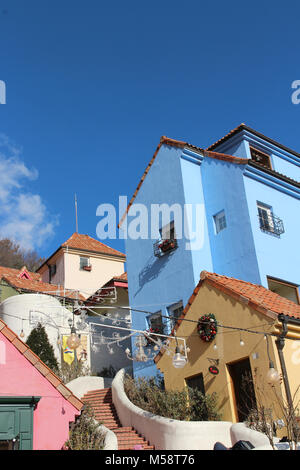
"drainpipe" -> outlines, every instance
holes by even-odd
[[[278,319],[282,324],[282,332],[279,336],[277,340],[275,341],[277,348],[281,367],[286,395],[288,404],[290,409],[292,410],[293,408],[293,402],[287,373],[285,361],[283,353],[283,349],[285,345],[285,340],[288,330],[287,324],[288,322],[284,314],[280,314],[278,315]]]
[[[292,424],[293,439],[298,441],[299,431],[299,427],[295,415],[293,401],[290,389],[290,387],[283,353],[283,349],[285,344],[285,339],[288,331],[288,327],[287,325],[288,321],[283,313],[278,315],[278,319],[282,324],[282,332],[278,338],[275,342],[277,347],[281,368],[282,372],[284,385],[287,399],[290,418],[291,418]]]

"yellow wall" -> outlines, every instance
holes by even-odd
[[[249,357],[252,374],[260,385],[256,391],[257,399],[274,400],[273,392],[265,381],[265,377],[269,367],[269,362],[267,352],[267,343],[263,335],[252,334],[223,328],[219,325],[231,326],[250,329],[267,333],[272,331],[274,323],[273,317],[268,317],[235,300],[206,283],[203,283],[185,318],[197,320],[204,314],[213,313],[219,323],[218,332],[214,341],[207,343],[203,342],[198,335],[196,323],[183,321],[177,331],[177,336],[187,338],[187,345],[191,350],[188,356],[188,362],[183,369],[175,369],[172,365],[172,357],[165,353],[156,364],[164,375],[166,389],[181,389],[186,386],[185,379],[203,373],[205,390],[209,394],[216,392],[219,398],[219,410],[222,414],[222,419],[235,422],[238,420],[235,405],[230,376],[227,364]],[[209,359],[219,359],[218,369],[220,374],[214,376],[208,372],[208,367],[212,364]],[[277,351],[272,337],[269,341],[271,359],[277,364]],[[245,342],[244,347],[240,346],[240,338]],[[212,349],[216,342],[217,350]],[[300,352],[297,357],[300,361]],[[256,354],[257,358],[252,354]]]

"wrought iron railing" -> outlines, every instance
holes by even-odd
[[[164,256],[166,254],[176,249],[178,245],[177,244],[177,240],[175,239],[162,239],[164,240],[159,240],[154,243],[153,247],[155,256],[158,257]]]
[[[283,221],[278,217],[273,214],[264,215],[260,214],[258,214],[260,226],[261,230],[271,233],[277,236],[279,236],[285,232]]]

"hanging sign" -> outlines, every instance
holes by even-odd
[[[210,366],[208,369],[209,372],[213,375],[218,375],[219,373],[219,369],[215,366]]]
[[[74,350],[70,350],[72,349],[68,348],[67,343],[68,336],[64,335],[62,339],[62,344],[63,360],[70,365],[71,365],[74,360],[75,356]]]

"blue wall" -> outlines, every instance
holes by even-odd
[[[153,244],[159,237],[158,227],[153,239],[149,237],[135,240],[126,239],[126,247],[130,305],[132,309],[132,322],[135,329],[144,330],[149,327],[147,316],[158,311],[167,316],[169,306],[181,300],[185,306],[199,280],[201,271],[205,270],[267,286],[267,275],[300,285],[300,256],[298,245],[300,229],[299,210],[300,190],[293,185],[248,164],[239,165],[203,156],[189,149],[180,149],[163,145],[156,158],[135,199],[134,204],[145,204],[150,210],[151,204],[178,204],[183,208],[184,204],[199,205],[203,207],[200,231],[202,242],[200,247],[192,251],[186,249],[186,238],[178,239],[178,249],[160,258],[154,257]],[[242,132],[218,147],[217,151],[235,155],[246,159],[250,158],[250,144],[271,154],[273,168],[277,171],[300,181],[300,159],[293,155],[247,132]],[[258,217],[257,200],[272,207],[274,214],[283,220],[285,231],[280,237],[261,231]],[[146,364],[134,363],[134,375],[152,376],[157,373],[156,367],[152,361]],[[226,220],[226,228],[216,234],[214,216],[224,209]],[[134,309],[146,310],[146,314],[134,311]],[[131,217],[127,217],[130,225]]]
[[[219,160],[209,158],[205,158],[201,167],[203,176],[205,201],[213,266],[213,271],[219,274],[225,275],[242,279],[255,283],[260,283],[260,279],[254,243],[251,228],[247,202],[243,179],[244,165],[238,165]],[[225,210],[226,223],[227,227],[219,233],[215,232],[214,215],[222,210]]]
[[[195,283],[191,251],[185,251],[185,240],[178,240],[178,248],[169,254],[158,258],[154,256],[153,245],[158,237],[159,231],[156,239],[150,239],[126,240],[126,247],[129,293],[129,300],[132,311],[132,323],[134,329],[144,330],[148,328],[147,315],[134,311],[134,308],[145,310],[155,313],[161,309],[163,315],[167,314],[167,307],[181,300],[185,306]],[[184,202],[184,196],[180,162],[181,150],[163,145],[160,150],[134,202],[136,204],[142,203],[150,208],[151,204],[160,204],[165,203],[170,205],[177,203],[183,206]],[[147,364],[134,363],[134,375],[155,375],[157,371],[156,366],[152,362]],[[128,217],[128,226],[133,218]]]
[[[255,177],[259,178],[258,174],[246,173],[244,180],[255,247],[259,267],[261,284],[267,287],[266,275],[298,284],[300,283],[300,274],[299,270],[300,262],[300,253],[298,248],[300,228],[299,208],[300,204],[300,190],[294,186],[284,185],[278,185],[278,179],[276,188],[276,178],[266,178],[262,171],[261,174],[261,181],[256,181]],[[283,221],[285,232],[278,237],[260,230],[257,207],[257,201],[264,203],[272,207],[274,214],[279,217]]]

